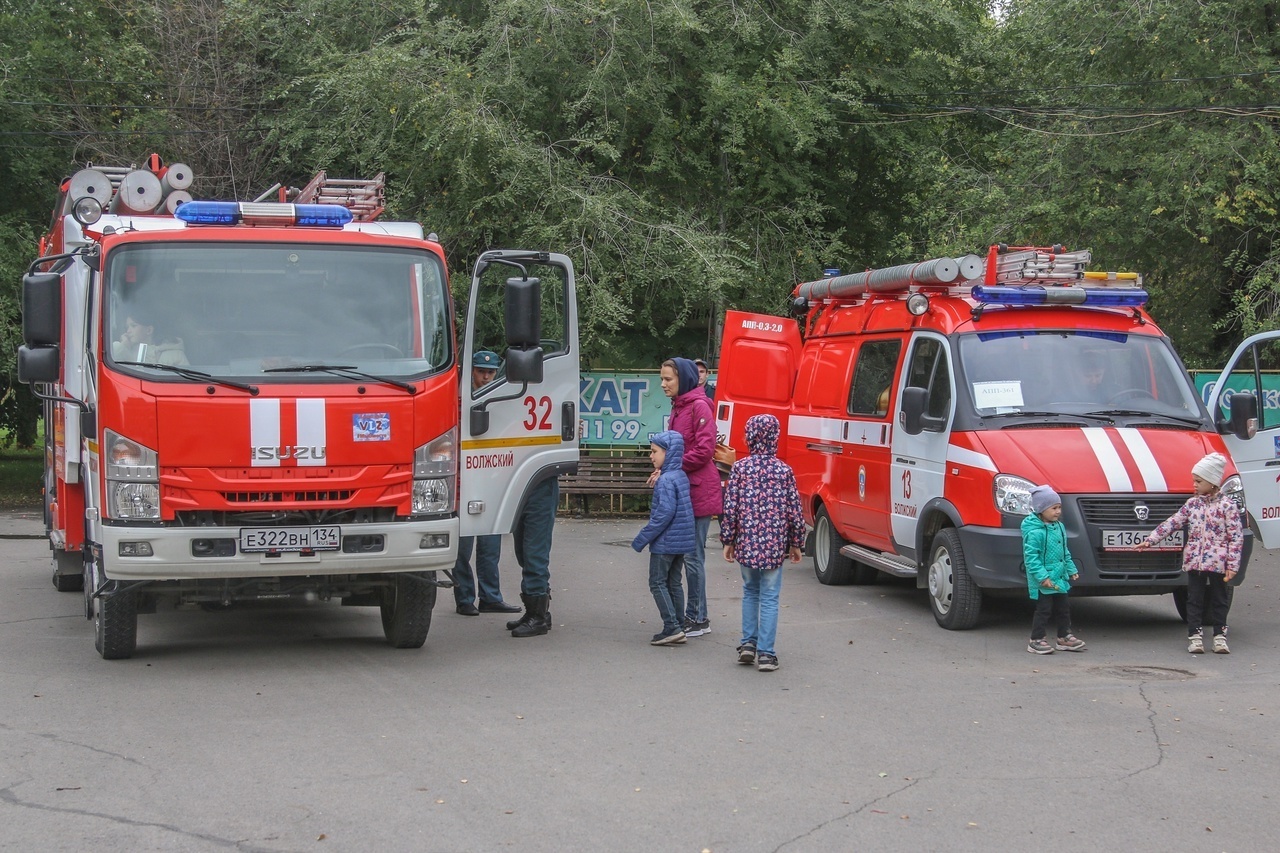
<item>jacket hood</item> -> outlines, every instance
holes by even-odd
[[[780,432],[780,424],[777,418],[770,414],[759,414],[751,417],[747,420],[745,427],[745,437],[748,450],[751,455],[776,456]]]
[[[698,372],[696,364],[691,360],[680,357],[672,359],[675,363],[679,382],[677,396],[681,396],[698,387]]]
[[[678,431],[668,430],[655,434],[650,440],[651,444],[661,447],[667,452],[661,468],[663,472],[673,471],[681,469],[684,452],[684,439]]]

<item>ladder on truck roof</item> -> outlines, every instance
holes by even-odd
[[[383,212],[385,200],[384,191],[384,173],[380,173],[371,179],[353,179],[331,178],[322,170],[315,175],[293,200],[296,204],[332,204],[344,206],[351,211],[354,221],[373,221]]]

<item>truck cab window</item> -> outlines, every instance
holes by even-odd
[[[944,418],[949,415],[951,404],[951,386],[949,365],[946,348],[940,340],[933,338],[922,338],[915,343],[908,370],[907,387],[926,388],[929,392],[927,415],[933,418]]]
[[[894,339],[862,343],[855,356],[856,363],[848,401],[848,414],[884,417],[888,414],[892,383],[901,348],[901,341]]]

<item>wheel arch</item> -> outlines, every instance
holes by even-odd
[[[927,572],[925,571],[934,539],[939,531],[947,527],[959,528],[962,524],[959,510],[949,501],[942,498],[934,498],[927,502],[922,508],[915,536],[915,559],[917,566],[917,588],[927,588]]]

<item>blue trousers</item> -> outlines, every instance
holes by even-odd
[[[685,567],[688,591],[687,599],[686,620],[690,622],[708,622],[708,614],[706,592],[705,548],[712,516],[695,517],[695,547],[693,552],[685,556]]]
[[[682,614],[684,610],[684,594],[682,586],[683,556],[679,555],[656,554],[651,552],[649,563],[649,586],[663,622],[663,633],[673,633],[682,629]]]
[[[779,603],[783,571],[780,567],[767,570],[755,569],[740,565],[743,587],[742,612],[742,638],[740,645],[755,646],[760,654],[774,654],[778,621]]]
[[[467,603],[477,604],[481,602],[503,603],[499,579],[499,561],[501,550],[501,535],[486,535],[478,537],[459,537],[458,558],[453,571],[455,603],[459,605]],[[475,556],[474,572],[470,560],[474,547]],[[476,598],[477,584],[479,588],[479,599]]]
[[[550,579],[549,564],[553,530],[559,498],[559,484],[557,479],[551,478],[537,485],[530,494],[518,518],[513,532],[515,556],[522,570],[521,591],[526,596],[544,596],[549,594]]]

